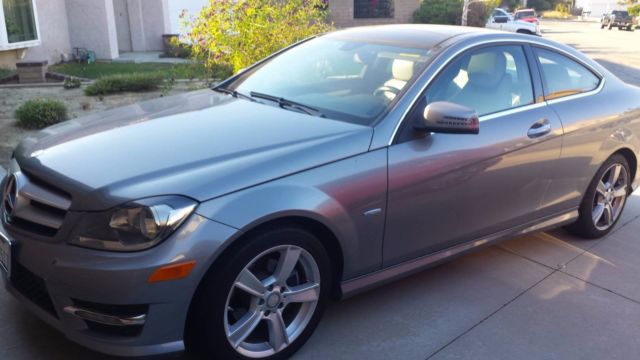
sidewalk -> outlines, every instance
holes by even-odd
[[[331,307],[310,341],[297,355],[295,359],[488,359],[634,359],[640,350],[640,261],[640,193],[636,192],[629,200],[622,219],[612,233],[603,240],[585,240],[575,238],[561,230],[517,238],[419,274],[398,283],[383,287]]]

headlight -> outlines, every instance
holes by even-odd
[[[79,246],[103,250],[118,251],[138,251],[152,247],[169,237],[193,212],[197,204],[194,200],[176,196],[163,196],[135,201],[109,211],[96,213],[84,213],[70,237],[70,243]]]

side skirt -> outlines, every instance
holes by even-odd
[[[453,258],[467,253],[474,250],[514,237],[534,232],[538,232],[547,230],[571,223],[578,218],[578,208],[574,209],[544,218],[516,227],[436,252],[362,276],[342,282],[341,289],[343,299],[396,280],[452,259]]]

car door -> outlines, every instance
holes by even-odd
[[[449,247],[525,223],[545,215],[540,204],[549,182],[551,165],[560,156],[562,127],[558,118],[537,95],[540,79],[531,76],[527,47],[516,44],[469,49],[455,58],[438,74],[417,101],[402,125],[400,134],[388,151],[388,205],[382,265],[388,266]],[[411,124],[420,120],[425,106],[435,101],[447,101],[474,108],[480,116],[480,134],[468,135],[434,133],[428,134],[414,130]]]
[[[600,91],[604,85],[604,78],[597,71],[581,61],[555,49],[535,46],[532,50],[539,65],[543,82],[544,96],[550,108],[561,118],[565,130],[561,159],[556,169],[550,186],[543,201],[545,205],[558,211],[579,206],[585,190],[604,159],[610,155],[618,140],[618,135],[610,125],[601,126],[602,120],[616,117],[625,106],[622,100]]]

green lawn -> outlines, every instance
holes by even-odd
[[[49,71],[73,76],[91,79],[97,79],[103,76],[117,74],[160,72],[164,74],[167,78],[172,77],[176,79],[205,79],[210,77],[202,64],[176,64],[154,63],[94,63],[92,64],[60,64],[49,67]]]

